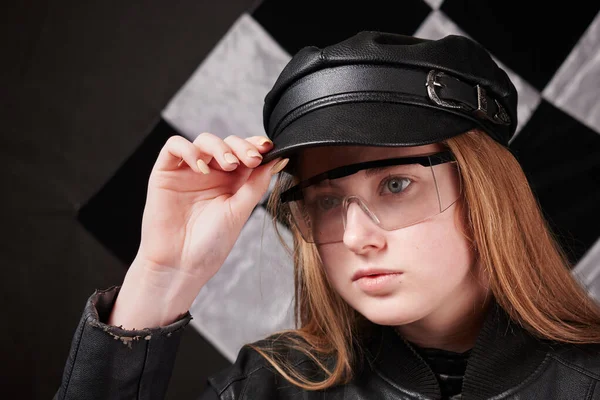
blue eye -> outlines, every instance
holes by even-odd
[[[395,193],[395,194],[403,192],[411,183],[412,182],[410,179],[401,177],[393,177],[391,178],[386,180],[385,183],[385,188],[389,190],[391,193]]]

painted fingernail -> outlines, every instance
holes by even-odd
[[[248,150],[246,154],[248,155],[246,156],[258,158],[262,158],[262,157],[258,151],[251,149],[252,150]]]
[[[208,166],[203,160],[199,159],[198,159],[196,163],[198,167],[203,174],[207,174],[211,171],[210,170]]]
[[[266,144],[273,144],[273,142],[267,138],[262,138],[261,140],[260,138],[259,145],[261,145],[262,146]]]
[[[224,155],[224,159],[229,163],[234,164],[239,164],[239,161],[233,154],[229,153],[225,153]]]
[[[281,171],[287,164],[289,160],[289,158],[286,158],[279,161],[275,164],[274,165],[271,170],[271,174],[274,175]]]

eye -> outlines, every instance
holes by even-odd
[[[409,178],[401,177],[391,177],[383,182],[385,189],[389,190],[390,192],[395,194],[403,192],[412,182]]]
[[[329,210],[339,205],[339,199],[335,197],[331,196],[323,196],[317,199],[317,203],[320,209],[327,210]]]

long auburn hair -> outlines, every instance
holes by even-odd
[[[458,212],[465,217],[465,237],[470,241],[477,258],[476,264],[487,272],[491,292],[497,302],[513,320],[538,338],[571,344],[600,343],[600,307],[573,276],[567,255],[561,248],[543,215],[520,165],[511,152],[477,128],[441,142],[454,154],[461,177],[462,191]],[[358,336],[367,323],[366,319],[347,304],[328,283],[316,246],[303,240],[291,221],[289,210],[279,202],[279,193],[295,184],[294,180],[281,174],[268,201],[268,209],[272,213],[276,231],[283,245],[293,258],[295,293],[294,308],[296,328],[282,331],[270,336],[271,340],[248,345],[259,353],[289,382],[307,390],[320,390],[349,382],[353,377],[354,368],[362,356],[361,349],[356,346]],[[315,381],[304,375],[289,362],[285,353],[293,349],[300,351],[314,361],[322,373],[323,378]],[[277,228],[277,222],[282,222],[291,229],[294,249],[289,249]]]

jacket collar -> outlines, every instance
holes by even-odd
[[[490,305],[481,330],[469,358],[463,382],[462,399],[484,399],[498,395],[520,384],[542,364],[549,349],[544,341],[535,338],[519,325],[511,321],[508,314],[493,300]],[[387,381],[397,385],[406,390],[433,398],[441,398],[439,386],[432,370],[409,343],[398,335],[391,326],[379,326],[367,347],[367,354],[374,370]]]

